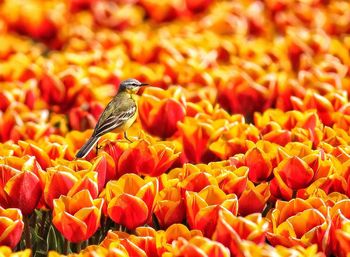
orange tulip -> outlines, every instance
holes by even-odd
[[[126,173],[133,173],[152,176],[158,176],[162,174],[167,171],[176,160],[180,153],[175,153],[174,145],[160,142],[150,142],[146,140],[142,140],[131,143],[129,146],[126,146],[121,143],[117,142],[107,146],[107,151],[114,159],[117,171],[117,179],[121,176]]]
[[[158,247],[163,247],[157,243],[155,235],[157,233],[151,228],[141,227],[136,229],[136,235],[130,235],[124,232],[116,231],[109,231],[106,237],[101,244],[108,249],[115,247],[123,249],[130,256],[140,257],[153,256],[157,257],[158,256],[162,256],[158,254]]]
[[[23,141],[19,141],[18,144],[21,147],[22,151],[22,155],[25,155],[34,156],[37,162],[40,164],[41,168],[45,169],[51,166],[52,166],[52,162],[50,158],[44,150],[40,147],[31,143],[30,143]]]
[[[98,174],[98,188],[100,193],[103,189],[106,183],[111,180],[116,178],[116,176],[115,171],[116,173],[115,163],[113,159],[108,153],[104,152],[102,152],[99,156],[91,160],[92,161],[93,165],[90,170],[96,171]]]
[[[105,198],[108,205],[107,210],[109,216],[113,221],[126,227],[129,229],[134,229],[139,226],[146,223],[150,217],[152,213],[154,205],[154,200],[158,192],[158,180],[153,178],[148,181],[144,180],[135,174],[125,174],[116,181],[111,181],[107,183],[105,191]]]
[[[60,198],[53,201],[54,206],[53,213],[53,217],[52,221],[54,225],[61,234],[69,241],[74,243],[83,241],[89,239],[97,230],[100,225],[100,220],[102,207],[103,203],[103,199],[98,198],[98,199],[93,200],[88,190],[83,190],[79,192],[72,196],[61,196]]]
[[[218,215],[220,211],[232,213],[237,216],[238,208],[238,203],[236,195],[233,194],[227,195],[217,186],[212,185],[204,188],[198,193],[187,191],[185,199],[187,219],[190,228],[197,229],[201,230],[205,236],[210,237],[214,231],[218,220]]]
[[[335,253],[339,256],[346,256],[347,250],[350,246],[350,242],[348,237],[349,231],[350,217],[349,213],[350,207],[350,200],[348,199],[337,201],[334,205],[330,210],[330,214],[332,221],[332,225],[330,230],[330,234],[331,238],[330,242],[333,253]]]
[[[94,128],[96,124],[99,117],[103,110],[103,106],[100,104],[95,102],[91,102],[93,103],[90,103],[86,106],[80,107],[76,107],[69,110],[68,116],[69,120],[69,124],[72,129],[77,130],[83,131],[89,129]]]
[[[206,172],[200,172],[198,169],[198,172],[193,172],[192,174],[188,174],[182,182],[180,182],[180,187],[184,190],[189,191],[198,192],[205,188],[207,186],[213,185],[217,185],[217,182],[215,178],[210,174]]]
[[[290,200],[289,202],[277,201],[275,209],[271,213],[271,217],[272,231],[267,233],[267,238],[272,245],[282,245],[288,247],[299,245],[306,247],[316,243],[322,251],[326,251],[329,246],[329,235],[328,231],[330,225],[327,219],[327,206],[320,198],[311,198],[307,200],[303,200],[298,198]]]
[[[219,139],[210,144],[209,149],[222,160],[225,160],[232,156],[236,154],[245,153],[254,146],[254,142],[257,142],[259,138],[259,132],[256,127],[245,123],[243,121],[239,123],[233,122],[226,126],[226,131],[223,131]]]
[[[21,210],[24,215],[28,215],[32,213],[36,207],[42,195],[42,187],[41,182],[37,175],[33,172],[24,170],[24,172],[4,164],[0,164],[0,173],[2,174],[2,178],[0,181],[0,206],[7,208],[17,208]]]
[[[0,245],[5,245],[14,248],[18,243],[20,241],[24,226],[22,215],[21,211],[18,209],[5,209],[1,207],[0,208]]]
[[[97,172],[87,172],[83,171],[75,172],[71,169],[58,166],[54,168],[48,169],[48,172],[46,173],[47,177],[44,190],[44,198],[47,205],[52,209],[53,207],[53,200],[58,198],[62,195],[68,196],[72,196],[76,193],[84,189],[88,190],[90,194],[93,199],[97,198],[98,194],[97,176]]]
[[[350,223],[348,222],[342,224],[341,228],[337,229],[336,232],[336,239],[337,243],[333,245],[336,245],[336,248],[335,253],[340,257],[347,257],[350,250]]]
[[[295,156],[289,158],[284,160],[278,165],[274,171],[275,177],[280,177],[286,184],[289,188],[293,190],[297,190],[302,188],[306,188],[311,183],[314,176],[314,172],[305,161]]]
[[[243,216],[254,213],[263,211],[271,195],[270,190],[268,183],[262,183],[256,186],[250,181],[248,181],[246,189],[243,192],[240,197],[238,201],[238,207],[239,205],[238,213]]]
[[[218,101],[225,109],[229,109],[233,113],[240,113],[246,116],[252,116],[254,112],[261,112],[264,108],[269,92],[267,88],[254,82],[254,81],[251,77],[250,79],[248,74],[241,75],[243,72],[235,74],[229,83],[225,83],[219,87],[218,97]]]
[[[228,124],[228,121],[222,119],[213,121],[209,115],[199,115],[194,118],[190,117],[186,117],[183,122],[179,123],[179,130],[181,135],[183,147],[183,153],[189,162],[193,163],[208,162],[216,159],[213,157],[208,148],[211,141],[215,141],[219,136],[225,128],[225,124]]]
[[[10,248],[6,246],[0,246],[0,252],[1,256],[8,257],[30,257],[32,256],[31,249],[28,249],[21,251],[12,252],[11,248]]]
[[[173,224],[178,223],[182,223],[185,217],[185,207],[183,198],[181,196],[181,192],[180,188],[176,187],[168,187],[160,191],[158,196],[158,200],[156,201],[155,206],[154,213],[158,221],[161,228],[166,228]]]
[[[256,147],[251,149],[247,152],[245,157],[246,165],[249,169],[249,173],[248,177],[252,182],[257,183],[265,180],[269,178],[272,173],[272,164],[271,162],[265,153],[258,148],[257,149]]]
[[[216,175],[216,179],[218,183],[220,188],[227,194],[236,194],[239,198],[247,186],[249,168],[244,166],[237,168],[233,166],[226,166],[228,167],[218,168],[217,171],[221,173]]]
[[[66,195],[73,186],[78,180],[71,172],[66,171],[62,171],[56,170],[58,171],[51,171],[47,172],[47,176],[48,176],[44,191],[44,198],[47,205],[52,209],[53,209],[53,201],[58,198],[62,195]]]
[[[164,139],[172,136],[177,130],[177,123],[184,120],[185,114],[185,103],[184,96],[179,87],[172,87],[166,90],[154,87],[150,87],[145,90],[142,95],[139,101],[139,112],[141,123],[144,129],[148,132],[152,134],[160,137]]]
[[[198,257],[204,257],[202,256],[211,257],[217,256],[222,257],[229,257],[230,255],[229,250],[220,243],[215,241],[213,241],[204,237],[196,236],[191,239],[187,241],[187,240],[183,238],[179,238],[178,240],[173,243],[172,253],[173,254],[169,256],[183,257],[187,256]]]
[[[241,244],[243,240],[249,240],[257,244],[262,244],[265,240],[265,234],[268,228],[268,224],[266,220],[260,216],[262,214],[254,214],[244,217],[237,217],[230,213],[219,211],[219,217],[218,222],[215,230],[212,236],[212,239],[221,243],[225,246],[229,248],[232,256],[237,256],[241,248]]]

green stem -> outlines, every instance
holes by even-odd
[[[25,241],[25,245],[27,249],[31,249],[32,248],[31,241],[31,236],[29,222],[29,218],[30,217],[26,216],[24,218],[24,233]]]
[[[40,234],[42,238],[45,238],[45,229],[46,221],[48,214],[47,216],[48,212],[47,211],[43,211],[42,214],[42,216],[40,228]]]
[[[70,246],[70,242],[66,239],[64,239],[64,243],[63,254],[68,254],[68,253]]]
[[[82,242],[78,242],[80,243],[76,243],[76,253],[80,253],[81,250]]]

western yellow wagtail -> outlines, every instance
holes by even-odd
[[[92,135],[89,140],[85,143],[76,155],[77,158],[84,158],[91,150],[98,141],[100,137],[107,133],[112,131],[117,132],[124,132],[124,137],[130,141],[127,137],[126,130],[133,124],[136,119],[137,115],[137,104],[134,96],[138,91],[141,87],[149,84],[142,83],[135,79],[128,79],[121,82],[119,88],[117,95],[108,104],[105,109],[102,113],[96,125]]]

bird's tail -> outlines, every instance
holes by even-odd
[[[76,155],[76,158],[84,158],[91,150],[99,139],[99,137],[94,137],[92,136],[82,147]]]

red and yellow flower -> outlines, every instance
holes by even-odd
[[[0,208],[0,245],[5,245],[11,247],[9,248],[13,248],[17,245],[21,238],[24,226],[22,214],[20,210],[18,209],[13,208],[5,209],[1,207]]]
[[[76,243],[89,239],[96,231],[100,225],[100,221],[103,203],[103,199],[100,198],[93,200],[88,190],[83,190],[79,192],[72,196],[61,196],[60,198],[53,201],[54,208],[53,209],[53,217],[52,222],[57,229],[68,241]]]
[[[155,198],[158,192],[158,180],[154,178],[147,180],[145,180],[135,174],[125,174],[116,181],[112,181],[108,182],[104,193],[106,201],[108,216],[115,222],[124,226],[129,229],[133,229],[148,222],[153,211]]]

